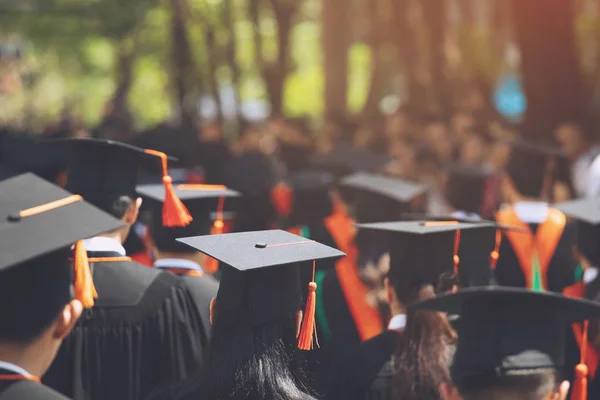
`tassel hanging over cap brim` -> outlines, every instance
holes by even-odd
[[[84,308],[90,308],[94,306],[95,300],[98,296],[93,280],[85,247],[82,240],[79,240],[74,247],[74,256],[73,260],[74,268],[74,289],[75,299],[80,301]]]
[[[160,157],[162,166],[163,174],[162,180],[165,188],[165,198],[163,204],[162,216],[163,218],[163,226],[168,227],[184,227],[190,224],[193,219],[186,207],[177,195],[173,186],[172,179],[168,174],[168,160],[166,154],[155,150],[146,149],[145,152],[155,156]]]
[[[315,282],[315,265],[313,261],[313,276],[312,280],[309,284],[309,290],[300,334],[298,338],[298,349],[308,351],[313,349],[315,340],[318,348],[318,340],[316,337],[316,323],[315,319],[316,307],[316,293],[317,285]]]

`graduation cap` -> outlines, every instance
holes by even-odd
[[[223,232],[226,199],[238,197],[240,193],[220,185],[208,185],[186,184],[174,185],[175,194],[185,204],[193,218],[190,224],[184,227],[165,227],[162,222],[162,209],[165,198],[165,191],[163,185],[156,184],[152,185],[141,185],[137,187],[138,194],[151,201],[151,230],[153,240],[158,250],[178,252],[189,250],[189,248],[177,242],[176,238],[210,234],[219,234]]]
[[[409,203],[414,199],[426,193],[428,185],[409,181],[402,179],[373,174],[359,172],[343,178],[340,183],[344,187],[349,188],[355,191],[357,195],[356,200],[358,203],[356,207],[355,216],[359,222],[380,222],[399,219],[401,213],[406,212],[409,207]]]
[[[482,287],[462,290],[422,301],[413,305],[412,309],[429,310],[461,315],[458,327],[458,344],[451,370],[452,379],[459,389],[465,391],[483,388],[499,377],[515,374],[522,374],[532,370],[549,369],[560,369],[565,367],[566,332],[571,323],[600,317],[600,305],[594,302],[575,299],[548,292],[536,292],[518,288],[496,287]]]
[[[461,222],[455,221],[420,221],[390,222],[356,225],[360,230],[374,230],[386,233],[388,237],[388,246],[390,254],[390,279],[407,290],[423,284],[431,284],[439,288],[457,284],[456,280],[457,276],[464,285],[490,284],[490,255],[494,248],[496,228],[494,223],[483,223]],[[462,247],[465,259],[463,260],[459,253]]]
[[[190,223],[192,219],[184,205],[177,197],[173,189],[172,180],[168,173],[168,156],[161,152],[140,148],[116,141],[101,139],[61,139],[44,142],[47,151],[68,148],[68,164],[69,168],[66,189],[82,196],[88,201],[106,211],[111,212],[114,201],[123,196],[136,197],[136,190],[138,171],[142,165],[158,165],[157,160],[161,160],[162,178],[164,186],[165,196],[163,203],[163,222],[165,226],[176,227],[184,226]]]
[[[203,236],[177,239],[181,242],[224,263],[217,301],[217,317],[222,323],[233,324],[240,321],[254,327],[275,321],[301,309],[302,299],[301,269],[313,267],[313,280],[309,285],[309,291],[298,347],[304,350],[312,349],[312,339],[315,328],[316,286],[314,279],[315,263],[321,260],[345,256],[342,252],[314,241],[280,230],[261,231]]]
[[[487,227],[491,226],[495,229],[464,230],[461,234],[461,239],[458,253],[461,261],[461,268],[459,268],[459,281],[461,287],[484,286],[494,283],[493,272],[494,271],[498,260],[503,231],[510,231],[525,232],[525,229],[516,226],[499,223],[479,218],[469,217],[457,217],[453,215],[447,216],[433,215],[421,213],[406,213],[401,216],[409,220],[454,221],[464,223],[481,224]]]
[[[595,265],[600,265],[600,246],[598,246],[600,239],[600,198],[586,198],[564,202],[553,206],[567,215],[576,219],[577,233],[577,241],[578,249],[589,261]]]
[[[0,182],[0,237],[0,304],[4,305],[0,310],[3,327],[0,331],[17,333],[22,325],[25,331],[35,325],[38,317],[48,323],[55,318],[60,308],[74,298],[80,300],[85,307],[93,306],[96,295],[86,254],[82,239],[94,236],[123,227],[123,223],[82,200],[81,196],[72,194],[43,180],[31,173],[28,173]],[[73,264],[68,260],[73,255]],[[74,254],[70,248],[74,245]]]
[[[312,221],[316,221],[328,217],[333,211],[333,206],[330,191],[334,185],[334,178],[331,173],[317,170],[303,170],[289,174],[277,185],[272,189],[271,199],[276,210],[281,217],[284,217],[289,225],[305,224]]]
[[[450,204],[454,209],[471,213],[480,213],[484,199],[486,185],[492,175],[490,170],[481,166],[463,165],[452,164],[446,167],[447,174],[446,189],[446,198]]]
[[[384,166],[391,161],[390,157],[376,153],[368,149],[355,147],[348,144],[340,144],[328,153],[318,154],[311,158],[311,164],[317,167],[324,168],[330,171],[339,177],[351,173],[361,171],[374,171]]]

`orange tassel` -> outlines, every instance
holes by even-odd
[[[212,229],[211,227],[210,235],[218,235],[223,233],[224,225],[223,219],[224,197],[220,197],[217,210],[217,217],[213,224]],[[219,261],[209,256],[204,264],[204,269],[208,272],[212,274],[216,273],[218,271]]]
[[[315,263],[313,260],[313,275],[312,280],[309,284],[309,291],[302,323],[302,328],[298,340],[298,349],[307,351],[313,349],[313,337],[316,339],[317,347],[319,346],[318,342],[318,338],[316,338],[316,327],[315,319],[316,303],[316,293],[317,285],[315,282],[315,274],[316,270]]]
[[[163,226],[168,227],[184,227],[190,224],[193,220],[188,210],[178,197],[173,187],[172,179],[168,174],[168,160],[166,154],[155,150],[146,149],[145,152],[155,156],[160,157],[162,166],[163,174],[162,180],[165,187],[165,198],[163,204],[163,209],[162,213],[163,221]]]
[[[74,258],[73,262],[74,266],[74,288],[75,298],[81,302],[84,308],[90,308],[94,306],[94,299],[98,297],[98,295],[93,280],[85,247],[82,239],[76,242],[74,249]]]
[[[292,210],[294,198],[293,191],[286,183],[280,183],[274,187],[271,192],[271,200],[275,209],[280,217],[286,217],[290,215]]]
[[[460,262],[460,258],[458,255],[459,248],[460,244],[460,230],[457,230],[455,234],[454,247],[453,264],[454,262],[454,273],[456,274],[458,273],[458,269]]]
[[[502,239],[502,231],[499,229],[496,230],[495,241],[495,245],[494,249],[490,254],[490,265],[492,270],[495,270],[499,257],[499,252]]]
[[[575,368],[575,379],[572,386],[571,393],[571,400],[587,400],[588,372],[588,368],[585,362],[587,348],[588,334],[589,321],[584,321],[582,345],[580,347],[580,363]]]

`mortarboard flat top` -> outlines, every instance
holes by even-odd
[[[392,178],[380,175],[360,172],[345,177],[341,181],[341,185],[374,193],[405,203],[422,194],[428,189],[428,185],[409,181],[397,178]]]
[[[312,165],[321,167],[338,169],[350,171],[373,171],[389,163],[391,159],[387,156],[375,153],[367,149],[359,148],[344,144],[337,147],[327,153],[314,156],[311,160]]]
[[[424,235],[461,230],[477,229],[484,228],[494,228],[494,223],[489,222],[484,224],[483,222],[475,224],[471,222],[461,222],[454,219],[450,221],[410,221],[388,222],[361,224],[356,224],[357,228],[362,229],[385,231],[393,233],[399,233],[415,235],[419,236]],[[456,223],[450,223],[454,221]]]
[[[478,178],[485,179],[489,177],[493,174],[492,171],[484,166],[476,165],[459,164],[453,163],[445,166],[444,169],[451,174],[474,179]]]
[[[505,231],[527,232],[524,228],[517,227],[512,225],[502,224],[495,221],[486,220],[479,217],[466,215],[464,216],[454,216],[450,215],[446,216],[440,215],[433,215],[422,213],[404,213],[400,216],[409,220],[445,221],[455,221],[463,223],[482,224],[491,224],[497,229]]]
[[[72,194],[29,173],[0,182],[0,214],[4,214],[0,219],[0,270],[19,264],[59,249],[70,246],[78,240],[91,237],[120,228],[123,223],[84,201],[76,201],[72,203],[30,216],[15,220],[11,217],[25,210],[69,197]]]
[[[575,218],[580,221],[594,225],[600,224],[600,198],[583,198],[585,199],[572,200],[555,205],[553,206],[567,215]]]
[[[461,290],[453,294],[443,295],[414,304],[412,309],[430,310],[458,314],[460,318],[458,325],[458,344],[451,370],[452,379],[459,389],[466,390],[477,386],[483,380],[522,371],[542,369],[559,369],[566,367],[565,357],[566,337],[565,332],[571,323],[600,317],[600,304],[590,301],[571,298],[547,292],[539,292],[518,288],[494,287],[481,287]]]
[[[242,194],[234,190],[228,188],[216,186],[213,188],[207,185],[202,185],[198,186],[194,185],[174,185],[173,187],[178,198],[184,202],[199,201],[206,199],[214,199],[232,197],[238,197]],[[136,191],[142,196],[156,201],[162,203],[165,198],[165,190],[163,184],[151,184],[147,185],[140,185],[136,187]]]
[[[178,241],[187,245],[240,271],[246,271],[316,260],[346,256],[343,252],[311,240],[280,230],[269,230],[263,231],[235,233],[219,235],[210,235],[178,239]]]
[[[520,140],[513,140],[503,141],[503,143],[510,145],[512,149],[520,152],[527,153],[532,153],[552,157],[565,157],[566,155],[564,151],[559,147],[550,145],[546,143],[541,143],[519,139]]]
[[[306,190],[309,191],[324,188],[328,189],[334,185],[334,176],[329,172],[314,170],[301,170],[290,174],[285,177],[284,180],[294,191],[302,191]]]

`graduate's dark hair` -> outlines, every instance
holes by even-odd
[[[196,389],[192,390],[198,399],[205,399],[223,400],[227,399],[260,400],[264,399],[277,400],[306,400],[308,390],[303,383],[304,378],[296,344],[296,317],[294,312],[281,319],[255,327],[247,323],[242,315],[233,322],[230,317],[219,319],[218,302],[214,313],[211,342],[206,363],[198,379]]]
[[[71,300],[71,292],[72,268],[69,259],[69,248],[52,252],[4,270],[0,274],[0,340],[22,343],[30,342],[38,337],[55,321],[63,307]]]
[[[407,400],[419,400],[424,399],[437,400],[442,398],[439,389],[441,383],[451,383],[449,368],[457,340],[457,336],[444,315],[438,312],[421,310],[419,311],[409,311],[407,315],[407,323],[403,334],[399,336],[393,358],[393,367],[394,373],[392,389],[392,398]]]

